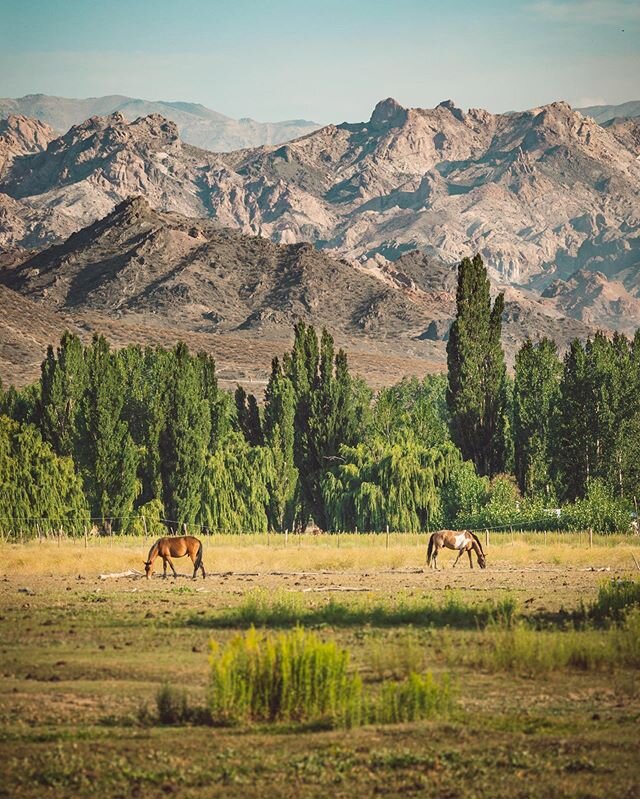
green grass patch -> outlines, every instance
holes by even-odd
[[[235,637],[223,647],[212,641],[211,672],[208,707],[213,723],[224,725],[246,722],[292,722],[331,727],[351,727],[366,723],[387,724],[447,716],[454,708],[454,692],[448,675],[437,681],[431,673],[421,674],[411,672],[404,681],[384,681],[381,690],[366,695],[359,675],[352,672],[348,650],[338,647],[334,641],[323,641],[316,634],[299,627],[294,630],[272,634],[251,630]]]
[[[240,604],[214,614],[192,615],[187,618],[186,625],[216,629],[228,628],[317,626],[356,627],[367,625],[382,627],[409,625],[423,627],[451,627],[465,629],[482,628],[493,622],[510,627],[517,615],[517,601],[510,596],[473,603],[464,602],[457,593],[447,591],[442,599],[437,601],[428,596],[420,597],[401,596],[393,599],[383,600],[370,597],[348,601],[332,598],[327,602],[315,605],[305,603],[301,594],[293,592],[281,592],[274,594],[261,589],[248,594]]]
[[[455,705],[453,688],[449,676],[445,674],[438,682],[431,673],[424,674],[410,673],[408,679],[402,682],[394,682],[388,681],[383,684],[379,698],[371,707],[369,715],[370,720],[383,724],[417,721],[423,719],[447,717],[453,710]]]
[[[640,609],[629,612],[624,622],[607,630],[577,629],[563,631],[537,630],[523,621],[510,628],[484,630],[483,638],[470,659],[489,671],[504,671],[530,675],[538,675],[561,669],[574,669],[589,671],[627,667],[636,668],[640,666]]]

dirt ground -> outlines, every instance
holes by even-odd
[[[637,730],[640,719],[640,683],[636,669],[568,670],[540,675],[494,673],[456,662],[455,655],[484,646],[474,626],[402,621],[396,609],[454,598],[471,605],[513,598],[521,614],[550,624],[594,600],[602,581],[631,576],[635,567],[624,551],[592,551],[589,566],[549,549],[549,558],[509,559],[508,547],[495,551],[490,567],[483,571],[444,557],[442,572],[426,571],[406,559],[396,569],[372,556],[373,567],[335,569],[311,568],[321,557],[283,561],[284,555],[223,558],[210,555],[207,579],[192,581],[184,561],[178,562],[179,578],[101,577],[119,563],[125,572],[141,560],[137,550],[127,559],[114,553],[88,561],[77,547],[59,555],[59,574],[29,568],[31,553],[18,547],[11,552],[0,582],[0,796],[22,797],[147,796],[315,797],[330,791],[336,796],[531,797],[631,797],[640,794]],[[224,641],[246,627],[248,601],[263,607],[291,603],[318,618],[317,629],[349,649],[365,680],[380,681],[393,674],[396,660],[451,674],[459,690],[458,708],[452,717],[399,725],[369,726],[350,731],[260,726],[221,728],[197,725],[169,727],[141,720],[141,707],[153,714],[156,692],[165,681],[186,688],[191,702],[205,703],[210,639]],[[327,623],[321,613],[332,602],[360,609],[362,613]],[[366,616],[367,603],[388,609],[388,615]],[[286,613],[269,626],[288,626]],[[233,570],[215,569],[233,562]]]

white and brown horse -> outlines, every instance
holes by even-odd
[[[432,534],[429,540],[427,554],[427,565],[438,570],[437,558],[441,549],[446,548],[458,550],[458,556],[453,565],[454,567],[465,551],[468,555],[470,565],[473,569],[472,550],[476,553],[478,564],[481,569],[486,568],[486,558],[479,539],[474,533],[468,530],[461,531],[441,530]]]
[[[192,536],[174,536],[159,538],[150,549],[147,560],[144,565],[147,578],[152,576],[154,562],[158,556],[163,559],[163,578],[167,573],[167,563],[171,566],[175,578],[177,573],[172,561],[171,557],[182,557],[188,555],[192,560],[194,567],[193,579],[196,579],[198,569],[202,571],[203,580],[205,576],[205,570],[202,561],[203,546],[200,540]]]

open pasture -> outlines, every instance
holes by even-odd
[[[604,584],[635,579],[640,550],[638,538],[594,537],[591,548],[586,536],[490,533],[487,570],[469,569],[466,559],[451,569],[456,552],[442,552],[440,573],[424,570],[427,536],[289,536],[286,548],[282,536],[203,536],[207,578],[191,581],[191,561],[177,560],[178,579],[99,576],[142,569],[152,539],[105,539],[5,544],[0,572],[0,725],[1,797],[146,796],[288,796],[292,797],[385,795],[528,797],[559,796],[632,797],[640,790],[637,737],[640,708],[638,616],[616,626],[610,618],[588,614]],[[455,692],[454,708],[433,718],[401,724],[369,724],[346,731],[321,725],[247,724],[224,728],[206,723],[209,640],[223,644],[252,625],[281,631],[301,624],[347,649],[367,691],[374,693],[389,681],[404,681],[411,672],[450,676]],[[160,724],[156,699],[165,682],[184,690],[191,713],[175,725]]]

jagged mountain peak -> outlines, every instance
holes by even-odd
[[[400,127],[404,124],[407,118],[408,110],[399,103],[393,98],[390,97],[378,102],[375,107],[370,118],[370,125],[374,128],[381,129],[385,128]]]

